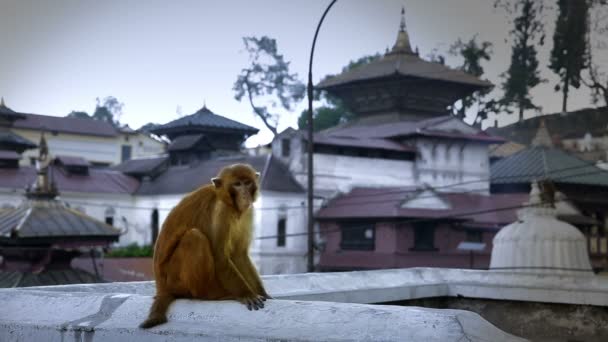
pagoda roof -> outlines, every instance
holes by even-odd
[[[0,98],[0,117],[3,117],[7,119],[12,122],[13,121],[20,119],[24,119],[25,115],[18,113],[14,111],[8,107],[6,105],[3,98]]]
[[[13,132],[8,130],[0,130],[0,146],[11,146],[17,148],[25,149],[36,148],[37,145],[29,140]]]
[[[400,26],[395,44],[384,56],[367,64],[363,64],[345,71],[338,75],[332,76],[320,82],[317,87],[321,89],[326,89],[335,88],[353,83],[357,83],[377,80],[386,78],[401,77],[409,77],[439,82],[455,83],[470,86],[477,88],[484,88],[494,86],[488,81],[482,80],[475,76],[460,70],[452,69],[440,63],[426,61],[419,57],[417,52],[414,52],[411,47],[405,21],[405,11],[402,7]]]
[[[107,240],[117,241],[120,234],[119,230],[103,222],[99,221],[80,212],[67,207],[60,201],[44,199],[29,199],[18,207],[13,209],[0,210],[0,238],[7,239],[52,238],[101,238]]]
[[[162,135],[171,132],[175,132],[179,130],[199,130],[210,129],[216,131],[234,131],[246,134],[255,134],[259,131],[258,129],[241,123],[216,114],[215,114],[205,106],[193,114],[185,116],[154,128],[150,131],[155,134]]]
[[[393,77],[410,77],[429,80],[432,81],[456,83],[480,88],[493,87],[492,83],[462,71],[453,69],[438,63],[426,61],[417,56],[404,53],[387,54],[379,59],[343,72],[341,74],[327,78],[316,86],[321,89],[328,89],[359,82],[363,82],[376,80]]]

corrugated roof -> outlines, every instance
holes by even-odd
[[[588,162],[578,158],[559,149],[541,146],[538,146],[525,149],[510,156],[504,158],[491,165],[491,184],[506,184],[527,183],[546,178],[558,183],[565,183],[598,186],[608,186],[608,172]]]
[[[119,236],[119,231],[115,228],[75,210],[66,207],[60,202],[56,200],[43,200],[29,199],[16,208],[4,210],[0,212],[0,236],[7,238],[48,238],[71,237],[101,237],[117,241]]]
[[[71,284],[96,283],[106,282],[105,281],[86,271],[78,269],[65,268],[63,269],[54,269],[44,270],[38,273],[34,273],[14,271],[0,271],[0,288],[28,287],[33,286],[45,286]]]
[[[54,159],[63,165],[68,166],[88,167],[90,164],[87,160],[81,157],[73,156],[59,155]]]
[[[480,130],[475,133],[468,134],[464,132],[440,130],[438,126],[452,120],[461,120],[451,115],[444,115],[437,117],[416,121],[405,121],[374,125],[370,125],[363,123],[354,126],[338,127],[333,128],[320,132],[321,135],[336,137],[347,137],[375,139],[400,138],[411,136],[418,136],[441,137],[451,139],[461,139],[491,143],[503,142],[505,140],[495,136],[491,136]]]
[[[50,175],[60,192],[101,193],[125,193],[130,194],[135,192],[139,185],[139,181],[134,178],[117,171],[108,169],[90,169],[88,175],[69,174],[60,167],[51,165],[49,168]],[[36,171],[34,167],[30,166],[22,166],[17,169],[0,168],[0,188],[18,189],[22,189],[33,184],[36,178]]]
[[[401,76],[456,83],[473,86],[478,88],[491,87],[491,83],[459,70],[452,69],[442,64],[426,61],[415,55],[403,53],[397,54],[388,54],[377,60],[359,66],[332,77],[328,77],[316,86],[321,89],[326,89],[357,82],[365,81],[395,76]]]
[[[401,218],[422,219],[426,218],[433,219],[446,218],[473,222],[479,225],[497,227],[502,224],[510,223],[516,220],[516,208],[529,199],[528,194],[498,194],[486,195],[467,192],[461,193],[454,193],[432,192],[436,197],[444,201],[450,206],[446,209],[430,208],[413,208],[403,207],[402,204],[409,199],[413,199],[426,190],[407,187],[392,187],[388,188],[356,188],[351,191],[332,200],[318,212],[316,218],[321,219],[394,219]]]
[[[294,192],[301,192],[302,188],[299,185],[291,176],[287,169],[282,167],[279,161],[269,155],[263,155],[261,156],[244,156],[207,160],[193,165],[168,167],[168,169],[153,180],[143,182],[136,194],[145,195],[174,194],[181,194],[190,192],[198,188],[203,185],[210,183],[211,178],[215,177],[223,167],[237,163],[246,163],[250,165],[261,173],[261,177],[260,183],[263,190]]]
[[[132,159],[124,162],[112,168],[113,169],[127,174],[140,175],[144,175],[152,173],[158,170],[163,164],[167,162],[167,156],[150,158],[138,159]]]
[[[152,133],[162,135],[168,130],[178,128],[184,128],[188,129],[194,127],[222,129],[241,131],[247,134],[254,134],[258,132],[258,129],[241,123],[216,114],[204,106],[203,108],[193,114],[185,116],[154,128],[151,131]]]
[[[118,131],[110,124],[103,121],[83,118],[62,117],[33,114],[24,114],[25,119],[16,121],[13,125],[14,128],[35,130],[40,131],[52,131],[75,134],[108,137],[114,137],[118,135]]]
[[[24,118],[24,115],[16,112],[11,109],[7,107],[4,101],[4,98],[0,98],[0,117],[4,117],[5,118],[10,122]]]
[[[494,144],[489,146],[489,153],[490,157],[502,158],[509,156],[518,152],[526,148],[526,146],[515,142],[510,141],[500,144]]]

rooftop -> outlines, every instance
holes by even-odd
[[[224,131],[226,130],[250,135],[258,133],[258,129],[224,117],[214,113],[205,106],[193,114],[191,114],[177,119],[163,125],[159,125],[151,130],[152,133],[160,135],[166,134],[178,129],[183,130],[193,130],[207,129],[219,131]]]

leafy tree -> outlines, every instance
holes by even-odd
[[[80,118],[91,119],[91,116],[87,113],[83,111],[72,111],[66,116],[69,117],[76,118]]]
[[[485,41],[478,43],[476,35],[468,41],[464,42],[459,38],[450,48],[449,53],[454,56],[458,56],[463,58],[463,63],[458,69],[475,76],[480,77],[485,73],[482,65],[482,61],[490,61],[492,52],[492,43]],[[484,88],[462,99],[462,106],[458,109],[454,109],[454,114],[460,118],[464,118],[467,110],[477,104],[477,113],[473,124],[479,124],[486,119],[489,113],[497,111],[498,102],[494,100],[486,100],[486,96],[492,90],[489,88]]]
[[[607,107],[608,105],[608,69],[602,67],[594,58],[596,54],[605,53],[608,49],[608,0],[590,0],[589,7],[590,21],[589,40],[591,43],[587,45],[589,52],[588,77],[581,80],[592,92],[592,100],[595,105],[602,100]]]
[[[323,102],[323,105],[314,107],[313,118],[313,131],[321,131],[333,127],[341,123],[347,122],[353,118],[354,114],[347,108],[344,105],[340,99],[324,91],[315,91],[315,100]],[[372,55],[367,55],[351,61],[347,65],[342,68],[342,72],[346,72],[352,69],[372,62],[382,57],[379,53]],[[303,110],[298,119],[298,125],[299,129],[307,129],[307,120],[308,110]],[[325,80],[335,75],[327,75],[322,80]]]
[[[120,117],[122,114],[123,103],[119,102],[116,98],[112,96],[108,96],[101,100],[100,98],[96,98],[96,105],[94,113],[90,116],[87,112],[81,111],[73,111],[68,114],[67,117],[86,118],[103,121],[109,123],[115,127],[119,127],[120,123],[119,122]]]
[[[123,103],[119,102],[114,96],[109,96],[100,101],[100,98],[96,98],[96,102],[97,102],[95,110],[92,116],[93,119],[97,120],[104,121],[116,127],[120,126],[119,125],[119,120],[122,113]]]
[[[556,91],[562,91],[563,96],[562,111],[567,113],[567,104],[569,88],[571,86],[578,89],[581,84],[581,72],[588,67],[589,59],[589,49],[587,48],[588,8],[587,0],[558,0],[558,9],[559,13],[557,19],[553,38],[554,44],[551,53],[549,68],[555,72],[560,78],[560,83],[555,86]]]
[[[246,96],[253,111],[263,122],[268,129],[275,135],[277,134],[277,127],[280,116],[277,112],[271,112],[267,106],[256,104],[254,100],[262,98],[268,102],[271,108],[281,107],[286,110],[291,110],[294,104],[298,102],[305,96],[305,86],[297,77],[297,75],[289,72],[289,62],[285,61],[283,55],[278,53],[276,40],[265,36],[259,37],[244,37],[243,41],[249,56],[250,65],[246,68],[242,69],[233,87],[235,98],[239,101]]]
[[[504,90],[503,105],[515,105],[519,110],[519,119],[523,121],[523,112],[527,109],[541,109],[532,102],[530,90],[544,81],[539,75],[536,46],[544,46],[544,27],[542,19],[544,8],[544,2],[533,0],[496,0],[495,6],[504,8],[508,13],[517,15],[513,21],[514,27],[510,32],[513,42],[510,67],[504,75],[505,81],[502,86]]]

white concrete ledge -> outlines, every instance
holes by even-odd
[[[214,302],[179,300],[172,305],[169,317],[169,323],[147,330],[136,328],[144,318],[151,303],[151,297],[132,294],[116,294],[13,289],[0,291],[0,341],[204,341],[430,341],[522,341],[498,329],[475,313],[458,310],[441,310],[394,306],[276,300],[270,300],[263,310],[250,312],[242,305],[232,301]]]
[[[608,306],[608,277],[555,275],[455,269],[431,268],[410,268],[369,271],[328,273],[318,273],[264,276],[263,279],[270,294],[280,299],[325,301],[349,303],[381,303],[404,300],[447,296],[452,297],[462,296],[470,298],[476,298],[603,306]],[[115,293],[126,293],[153,296],[155,290],[153,281],[124,283],[92,284],[29,288],[23,289],[53,291]]]

